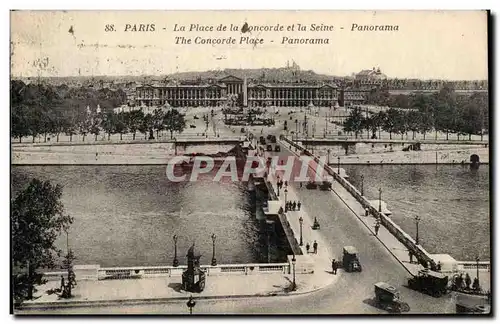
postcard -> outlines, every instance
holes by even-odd
[[[491,253],[488,43],[489,11],[18,11],[11,11],[10,137],[11,141],[11,313],[18,315],[53,314],[272,315],[306,314],[353,315],[463,314],[491,315]]]

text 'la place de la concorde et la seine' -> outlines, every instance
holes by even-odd
[[[332,25],[318,24],[303,25],[301,24],[294,24],[286,26],[279,24],[274,25],[255,25],[257,26],[248,25],[245,29],[246,34],[248,31],[248,36],[243,36],[239,37],[239,41],[234,37],[230,36],[226,37],[207,37],[197,36],[193,38],[182,36],[175,36],[175,45],[189,45],[193,44],[200,45],[261,45],[265,43],[264,38],[259,36],[251,36],[251,32],[303,32],[307,31],[314,32],[331,32],[336,30],[336,27]],[[327,45],[331,43],[329,38],[309,38],[282,36],[280,44],[300,44]],[[360,25],[353,23],[350,28],[350,32],[359,31],[371,31],[390,32],[399,30],[399,25]],[[214,26],[201,26],[198,24],[191,24],[190,27],[174,25],[174,31],[183,31],[198,32],[215,31]],[[337,29],[343,30],[343,27],[338,27]]]

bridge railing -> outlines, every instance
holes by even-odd
[[[490,272],[490,262],[488,261],[478,261],[480,262],[472,261],[457,261],[457,269],[458,271],[463,270],[477,270],[479,267],[479,271],[486,272]]]
[[[313,158],[316,163],[323,166],[326,171],[338,182],[361,204],[363,208],[368,209],[369,213],[375,217],[379,218],[382,225],[404,245],[411,251],[420,262],[429,264],[431,268],[435,268],[436,264],[429,253],[421,246],[416,244],[415,240],[405,232],[388,217],[373,207],[367,199],[362,196],[358,189],[342,177],[329,166],[325,164],[321,160],[304,148],[283,136],[280,138],[287,143],[295,147],[305,154]]]
[[[186,265],[176,267],[170,266],[148,266],[118,267],[94,268],[95,276],[80,276],[76,270],[75,273],[77,280],[95,280],[118,279],[135,279],[155,277],[164,277],[181,276],[183,272],[187,269]],[[209,275],[229,275],[233,274],[246,275],[255,275],[269,273],[280,273],[285,274],[289,273],[289,263],[273,263],[267,264],[252,263],[250,264],[223,264],[214,266],[208,265],[203,265],[199,267]],[[49,280],[59,280],[62,274],[66,279],[67,271],[56,271],[54,272],[45,272],[43,278]]]

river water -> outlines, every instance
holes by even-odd
[[[477,170],[471,170],[468,166],[450,165],[349,165],[344,167],[349,177],[349,181],[359,189],[361,188],[361,175],[364,175],[364,194],[370,200],[377,200],[379,194],[378,189],[382,187],[382,200],[388,204],[388,209],[393,212],[392,219],[404,230],[415,239],[416,233],[415,216],[420,215],[419,230],[420,242],[428,252],[449,254],[457,260],[474,260],[478,255],[481,260],[490,260],[490,219],[489,200],[490,190],[488,166],[484,165]]]
[[[167,180],[164,166],[12,166],[12,182],[13,196],[34,177],[64,186],[62,199],[66,212],[75,218],[68,238],[77,258],[76,264],[98,264],[102,267],[109,266],[140,266],[171,265],[174,255],[173,234],[178,235],[178,257],[181,264],[186,264],[185,254],[194,241],[197,251],[202,254],[201,264],[209,264],[212,257],[212,233],[216,234],[216,257],[219,264],[267,262],[268,236],[266,232],[266,225],[256,219],[255,210],[255,200],[248,191],[248,184],[239,182],[213,182],[211,174],[201,175],[197,182],[172,183]],[[270,262],[284,262],[289,251],[288,244],[282,234],[270,237]],[[65,236],[57,240],[57,245],[65,252],[66,242]]]
[[[76,264],[99,264],[103,266],[171,265],[174,253],[172,235],[178,235],[178,254],[180,263],[185,265],[185,254],[193,242],[202,254],[201,264],[209,264],[212,256],[212,233],[216,234],[216,256],[219,264],[262,262],[268,262],[266,226],[256,219],[254,200],[247,190],[247,184],[239,182],[212,182],[213,175],[201,175],[197,182],[172,183],[167,180],[164,166],[13,166],[12,171],[13,195],[27,184],[32,177],[51,181],[64,186],[62,199],[66,210],[75,220],[70,233],[70,244],[78,259]],[[421,244],[431,253],[448,253],[458,260],[473,260],[478,256],[483,260],[489,260],[490,253],[489,168],[482,165],[478,171],[455,165],[388,165],[382,166],[352,165],[344,166],[352,184],[359,188],[363,174],[365,195],[371,200],[378,199],[378,187],[382,188],[382,198],[393,213],[392,219],[415,239],[416,228],[413,217],[420,215],[419,231]],[[270,262],[283,262],[290,251],[283,234],[270,238]],[[65,251],[67,241],[62,236],[56,244]]]

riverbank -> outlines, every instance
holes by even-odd
[[[393,152],[366,154],[356,154],[344,156],[341,156],[340,162],[342,165],[349,164],[375,164],[379,165],[384,164],[469,164],[471,155],[476,154],[479,156],[481,164],[489,164],[489,148],[461,148],[459,147],[454,149],[422,151],[413,151],[405,152],[401,151]],[[332,161],[331,159],[330,165],[336,165],[337,161]]]
[[[163,142],[143,142],[139,143],[108,143],[71,144],[57,145],[12,145],[11,161],[13,165],[88,165],[115,165],[166,164],[173,156],[177,155],[197,153],[212,154],[229,151],[235,145],[225,144],[209,144],[189,145],[185,147],[178,145],[175,151],[175,143]],[[341,154],[340,150],[331,154],[330,159],[330,165],[337,165],[337,156],[340,156],[341,165],[373,164],[469,164],[471,154],[478,154],[481,164],[489,164],[489,148],[474,146],[447,145],[441,148],[436,145],[428,150],[416,151],[369,152],[365,153],[348,155]],[[314,153],[320,155],[327,155],[327,149],[319,147],[314,149]]]
[[[235,146],[228,144],[216,144],[198,145],[178,146],[176,151],[174,143],[123,143],[119,145],[113,144],[90,144],[84,145],[80,143],[76,145],[43,145],[21,146],[13,146],[11,154],[11,163],[14,165],[150,165],[167,164],[170,159],[176,155],[190,154],[195,153],[214,154],[220,152],[227,152]]]

